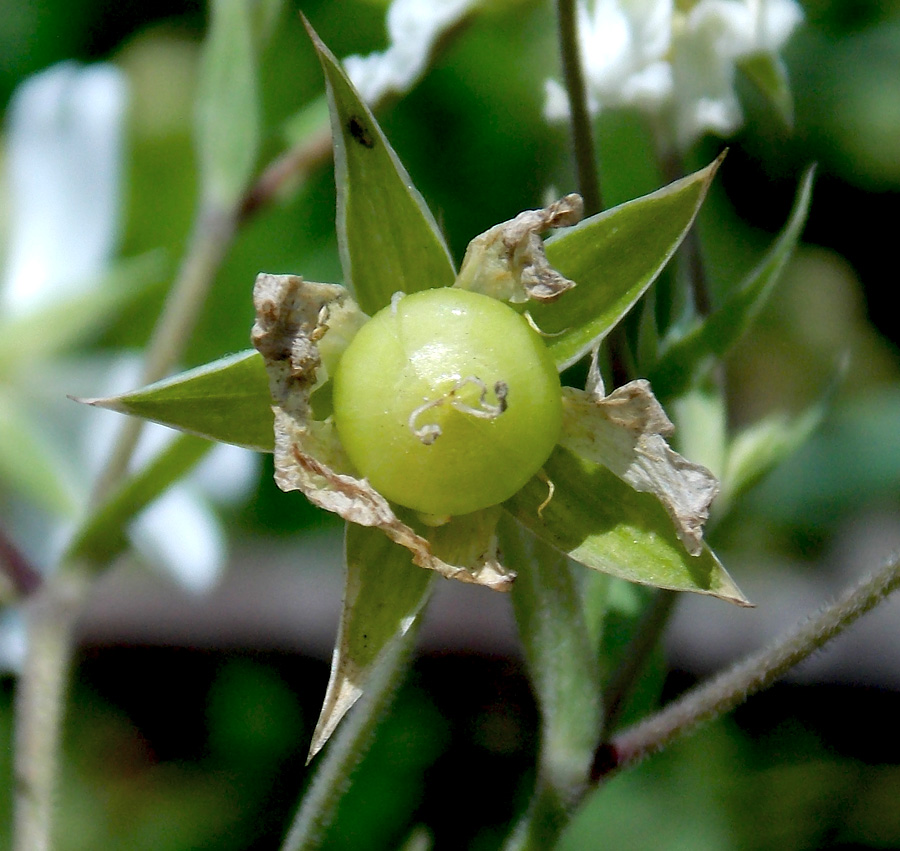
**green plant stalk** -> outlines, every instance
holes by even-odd
[[[16,725],[14,770],[15,774],[14,851],[48,851],[52,846],[53,800],[58,768],[65,688],[72,652],[74,627],[90,586],[88,573],[76,567],[47,582],[26,603],[25,609],[28,638],[26,659],[17,684],[15,700]]]
[[[558,25],[562,65],[565,85],[569,100],[573,141],[579,190],[584,202],[585,215],[589,216],[600,212],[603,207],[595,149],[592,120],[588,109],[586,88],[577,30],[577,14],[575,0],[558,0]]]
[[[349,784],[352,773],[369,748],[378,722],[388,706],[406,671],[419,632],[419,618],[405,633],[396,639],[391,652],[387,653],[367,683],[364,694],[343,721],[321,757],[311,784],[303,797],[280,851],[308,851],[320,847],[326,831],[336,815],[340,801]]]
[[[649,719],[621,732],[599,749],[593,771],[593,780],[604,779],[616,771],[634,764],[690,733],[702,724],[724,715],[755,693],[769,686],[885,599],[900,586],[900,555],[895,555],[882,569],[868,576],[853,588],[847,590],[833,603],[789,631],[778,641],[689,692]]]
[[[236,230],[236,212],[214,211],[201,214],[192,236],[188,251],[156,325],[148,348],[140,383],[146,385],[164,378],[181,357],[223,260],[230,246]],[[95,486],[92,501],[94,505],[100,504],[125,474],[143,428],[144,420],[129,417],[124,421],[108,461]]]
[[[627,706],[635,686],[645,670],[649,659],[666,628],[673,612],[678,598],[678,593],[658,588],[653,599],[646,608],[620,665],[614,672],[604,694],[604,707],[606,715],[604,729],[608,731],[614,730]]]

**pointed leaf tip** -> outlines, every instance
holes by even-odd
[[[306,21],[307,29],[324,71],[332,126],[337,194],[337,230],[344,278],[363,310],[369,315],[386,306],[395,292],[411,293],[423,289],[453,285],[455,271],[448,247],[432,214],[380,127],[372,112],[348,78],[340,63]]]

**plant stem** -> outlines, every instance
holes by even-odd
[[[59,757],[65,693],[73,645],[72,636],[74,627],[90,584],[86,572],[74,569],[56,576],[27,601],[25,610],[28,636],[26,659],[16,688],[15,786],[14,851],[47,851],[51,848],[52,814]]]
[[[638,680],[644,671],[648,660],[668,624],[678,598],[678,593],[658,588],[641,619],[620,665],[614,672],[604,694],[606,720],[603,728],[609,732],[615,729],[628,705],[628,701]]]
[[[587,101],[587,95],[577,29],[577,13],[575,0],[558,0],[558,24],[562,66],[565,85],[568,96],[579,191],[584,201],[585,215],[589,216],[600,212],[603,208],[595,150],[592,122]]]
[[[208,213],[199,217],[188,250],[155,328],[149,346],[140,382],[146,385],[165,377],[182,355],[202,307],[233,238],[236,228],[235,215],[231,213]],[[142,419],[129,417],[124,421],[106,466],[97,480],[92,499],[94,505],[99,504],[124,475],[139,439],[144,423]]]
[[[769,686],[885,599],[900,586],[900,556],[894,556],[881,570],[867,577],[855,587],[844,592],[836,601],[785,634],[781,639],[708,682],[693,689],[649,719],[621,732],[598,750],[592,778],[599,781],[620,769],[633,764],[691,732],[700,725],[725,714],[753,694]]]

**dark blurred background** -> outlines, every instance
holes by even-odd
[[[700,223],[711,249],[713,294],[749,269],[784,222],[804,166],[820,164],[805,240],[770,306],[729,364],[729,416],[735,428],[781,409],[794,414],[823,396],[846,352],[850,364],[823,425],[805,447],[745,498],[714,531],[713,545],[759,609],[747,614],[710,600],[686,600],[673,626],[664,694],[671,697],[713,669],[770,640],[900,543],[900,416],[897,230],[900,223],[900,1],[806,0],[807,21],[785,51],[797,108],[793,134],[745,87],[746,128],[735,140]],[[340,604],[340,531],[332,519],[275,490],[268,458],[253,495],[225,513],[235,548],[222,586],[203,598],[191,596],[143,565],[126,562],[107,578],[85,622],[68,724],[60,849],[265,849],[276,847],[309,775],[303,761],[324,690]],[[895,602],[797,675],[726,719],[613,783],[585,807],[561,848],[786,849],[900,847],[900,611]],[[427,824],[439,849],[494,849],[529,796],[538,723],[505,600],[443,587],[424,630],[421,655],[363,764],[324,848],[397,849],[416,823]],[[379,114],[385,130],[447,234],[457,261],[471,236],[543,200],[547,189],[573,190],[567,133],[541,120],[543,80],[558,75],[552,8],[545,2],[490,0],[442,49],[431,71],[411,93]],[[112,61],[127,74],[131,87],[123,257],[162,246],[175,266],[190,231],[197,190],[191,139],[191,97],[207,9],[200,1],[0,0],[0,106],[24,77],[62,60]],[[248,347],[251,283],[259,270],[298,272],[317,280],[340,280],[329,163],[239,234],[191,345],[187,367]],[[302,9],[338,57],[385,47],[384,3],[377,0],[296,3],[287,10],[262,63],[266,159],[284,148],[290,117],[323,90],[319,68],[295,12]],[[163,299],[156,288],[92,344],[96,350],[142,346]],[[1,848],[8,844],[12,679],[0,691]],[[612,163],[634,142],[629,117],[602,119],[600,148]],[[645,168],[610,175],[611,198],[649,190]],[[691,158],[708,162],[723,143],[706,139]]]

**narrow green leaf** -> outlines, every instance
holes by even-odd
[[[530,679],[541,716],[541,740],[535,796],[532,805],[516,829],[517,834],[539,832],[542,839],[541,847],[551,847],[565,823],[568,811],[587,781],[593,755],[602,731],[602,719],[599,672],[570,563],[565,556],[538,539],[507,515],[500,522],[500,545],[507,565],[518,574],[511,595]],[[539,799],[546,799],[544,806],[538,806]]]
[[[0,373],[15,367],[16,362],[26,359],[48,359],[101,331],[118,312],[145,293],[152,285],[161,282],[168,268],[163,252],[154,251],[118,263],[94,286],[86,287],[76,294],[62,298],[21,317],[5,321],[0,326]]]
[[[200,166],[203,203],[207,209],[230,210],[237,203],[253,173],[259,144],[260,109],[257,88],[252,3],[247,0],[212,0],[210,28],[204,45],[200,73],[196,119],[196,141]]]
[[[124,482],[82,525],[75,534],[66,554],[66,560],[86,559],[99,565],[105,565],[127,547],[126,529],[128,521],[192,468],[212,447],[212,443],[195,436],[182,434],[177,436],[148,464]]]
[[[21,406],[15,395],[8,393],[0,385],[0,489],[14,491],[45,510],[65,516],[73,513],[77,505],[75,490],[65,474],[68,469],[55,446],[49,445],[49,439]]]
[[[724,355],[747,331],[762,309],[771,294],[783,268],[796,245],[806,219],[810,203],[815,169],[811,166],[802,178],[791,214],[782,232],[759,264],[724,303],[701,323],[666,349],[651,376],[651,382],[660,396],[671,397],[683,394],[690,385],[702,378],[712,364]]]
[[[345,283],[351,287],[361,308],[370,314],[387,305],[395,291],[410,293],[424,289],[453,285],[455,272],[449,251],[433,217],[370,111],[344,73],[338,61],[307,23],[310,36],[318,53],[326,78],[333,134],[337,192],[337,230]]]
[[[805,443],[822,422],[828,407],[827,401],[822,399],[797,416],[789,417],[779,412],[747,427],[735,436],[728,448],[722,482],[723,489],[718,498],[721,502],[720,510],[725,511],[737,496],[749,489]]]
[[[759,53],[741,60],[738,66],[740,70],[775,110],[788,129],[794,128],[794,106],[786,67],[780,56],[775,53]]]
[[[552,267],[578,285],[554,303],[530,306],[533,318],[544,333],[557,334],[546,339],[560,370],[576,362],[613,328],[654,281],[680,244],[698,212],[721,161],[721,157],[709,166],[658,191],[608,210],[590,218],[563,234],[546,241],[546,254]]]
[[[87,404],[136,416],[217,441],[265,452],[273,451],[274,425],[268,381],[262,358],[256,351],[248,350],[177,375],[132,392],[112,397],[76,400]]]
[[[522,524],[541,539],[588,567],[639,583],[672,590],[691,591],[714,596],[741,605],[750,605],[708,546],[696,558],[689,555],[677,537],[673,524],[660,503],[651,495],[635,491],[604,467],[580,459],[558,446],[543,468],[555,488],[552,498],[539,514],[539,508],[548,496],[548,486],[542,478],[536,476],[515,496],[504,505]]]
[[[346,557],[347,569],[341,622],[325,699],[310,746],[309,760],[317,753],[331,736],[340,721],[362,694],[365,684],[382,659],[393,654],[393,649],[418,619],[428,601],[436,573],[413,565],[409,550],[389,540],[380,529],[347,524],[346,541]]]

